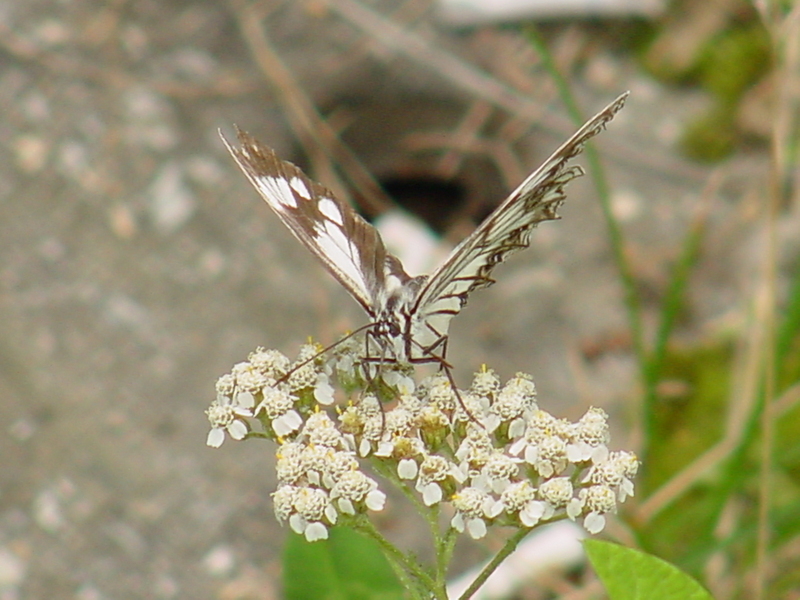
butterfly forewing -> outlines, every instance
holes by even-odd
[[[621,108],[627,97],[626,92],[585,124],[515,190],[475,231],[453,250],[445,261],[430,277],[410,278],[397,258],[387,252],[377,231],[323,186],[309,179],[295,166],[278,158],[275,153],[244,132],[237,131],[241,147],[236,149],[222,136],[230,152],[260,194],[297,238],[310,249],[372,317],[368,338],[376,342],[379,361],[414,362],[438,362],[445,368],[444,356],[450,319],[460,311],[472,291],[492,284],[491,275],[494,267],[514,252],[528,246],[531,231],[540,222],[557,218],[557,210],[565,198],[564,185],[584,172],[580,167],[567,165],[580,152],[587,141],[601,131]]]
[[[385,272],[387,263],[401,270],[397,261],[387,253],[378,232],[348,206],[336,198],[331,191],[309,178],[296,166],[277,157],[273,150],[261,144],[247,133],[237,130],[237,137],[242,147],[236,148],[220,133],[223,140],[233,157],[256,189],[294,235],[312,252],[363,307],[372,316],[376,315],[375,308],[383,297],[385,286]],[[398,274],[402,280],[403,272]]]
[[[494,267],[513,253],[529,245],[529,235],[539,222],[558,218],[556,211],[565,198],[564,186],[571,180],[584,173],[579,166],[568,167],[568,161],[581,152],[586,141],[598,134],[622,107],[627,97],[627,93],[622,95],[586,123],[547,159],[543,165],[525,179],[518,187],[474,232],[455,248],[445,261],[429,278],[416,297],[413,309],[421,328],[445,337],[450,318],[458,313],[472,291],[492,284],[491,273]]]

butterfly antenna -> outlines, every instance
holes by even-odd
[[[335,342],[327,346],[312,356],[295,365],[288,371],[278,379],[276,383],[285,383],[293,373],[305,366],[314,361],[321,356],[329,352],[371,326],[371,324],[367,324],[356,329]]]

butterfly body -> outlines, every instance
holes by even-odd
[[[542,166],[527,177],[509,197],[428,276],[411,277],[405,271],[399,259],[387,251],[377,230],[322,185],[310,179],[296,166],[277,157],[273,151],[245,132],[237,131],[240,147],[235,147],[222,136],[229,151],[256,189],[294,235],[308,248],[363,307],[371,319],[367,332],[367,358],[376,361],[392,361],[400,363],[437,362],[444,366],[449,322],[464,307],[471,291],[492,285],[492,270],[509,255],[528,246],[530,233],[540,222],[559,218],[556,211],[565,199],[564,185],[584,172],[579,166],[566,166],[582,149],[586,141],[601,131],[621,108],[627,97],[626,92],[591,119],[548,158]]]

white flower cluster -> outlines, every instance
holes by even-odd
[[[476,539],[483,537],[491,524],[524,528],[565,518],[580,520],[590,534],[603,530],[606,516],[634,492],[632,481],[640,463],[632,452],[609,452],[607,414],[593,407],[576,423],[557,418],[537,407],[535,386],[529,375],[518,374],[503,386],[490,368],[476,374],[469,390],[455,390],[446,374],[438,374],[415,384],[410,367],[382,364],[379,379],[367,382],[362,374],[376,369],[366,369],[351,347],[338,347],[336,354],[321,355],[318,346],[305,345],[294,363],[277,351],[259,349],[217,381],[217,398],[207,412],[212,428],[206,443],[218,448],[227,435],[236,440],[254,436],[271,438],[279,444],[277,455],[278,490],[273,494],[276,516],[311,541],[327,537],[328,528],[336,524],[340,516],[382,510],[386,497],[375,481],[361,470],[361,460],[373,460],[399,484],[413,487],[426,507],[448,502],[452,507],[451,527]],[[334,403],[334,384],[348,404],[332,418],[326,410]]]

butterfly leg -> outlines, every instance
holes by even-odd
[[[449,338],[447,335],[440,335],[438,339],[427,347],[423,347],[417,344],[421,356],[415,357],[407,348],[407,353],[409,357],[409,362],[414,364],[435,363],[439,365],[440,371],[444,372],[455,394],[459,405],[471,421],[482,426],[475,416],[466,405],[463,400],[459,391],[452,372],[453,367],[446,359],[446,355]],[[442,350],[440,354],[434,353],[438,349]],[[412,338],[411,343],[416,343]]]

